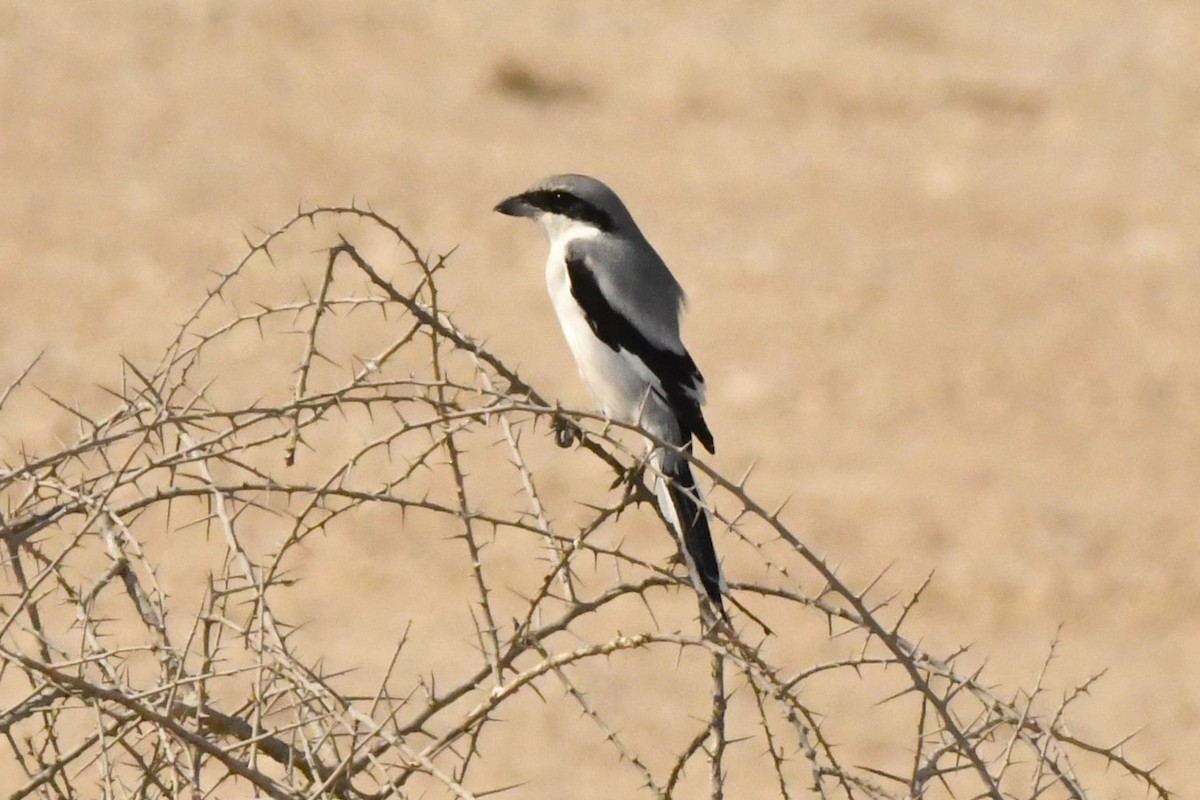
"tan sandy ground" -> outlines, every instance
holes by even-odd
[[[115,379],[117,355],[152,359],[217,269],[230,267],[245,249],[240,232],[280,224],[300,202],[368,201],[436,252],[458,246],[445,290],[458,320],[567,402],[585,403],[543,291],[539,235],[489,211],[497,200],[551,171],[586,171],[607,179],[622,195],[691,295],[686,339],[710,382],[710,422],[721,448],[715,464],[735,475],[757,459],[756,494],[769,501],[795,494],[785,518],[814,546],[862,580],[891,564],[897,588],[937,571],[915,624],[927,643],[943,649],[974,641],[996,683],[1030,685],[1059,624],[1065,641],[1052,675],[1061,688],[1109,670],[1075,718],[1076,729],[1104,743],[1146,726],[1129,750],[1185,798],[1200,793],[1194,758],[1200,747],[1200,279],[1200,4],[1181,2],[809,3],[477,3],[251,4],[196,2],[0,5],[0,386],[46,347],[38,384],[96,402],[90,385]],[[5,446],[69,436],[70,422],[0,411]],[[317,585],[350,582],[385,599],[389,572],[346,557],[346,575],[317,575]],[[346,657],[377,642],[339,640],[335,625],[327,643]],[[302,617],[337,616],[328,596]]]

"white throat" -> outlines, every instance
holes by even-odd
[[[568,242],[577,239],[589,239],[599,236],[602,232],[593,225],[558,214],[544,213],[538,217],[537,221],[545,233],[552,248],[565,246]]]

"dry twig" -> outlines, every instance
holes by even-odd
[[[114,406],[101,416],[54,401],[79,424],[79,436],[52,453],[13,453],[0,475],[7,580],[0,610],[0,788],[10,797],[167,796],[222,797],[253,792],[276,798],[478,797],[515,784],[549,796],[580,796],[580,787],[554,785],[553,771],[507,755],[510,742],[538,735],[524,701],[536,695],[589,721],[574,734],[608,741],[601,757],[622,765],[595,794],[659,797],[724,796],[1083,798],[1088,776],[1111,768],[1161,799],[1168,791],[1119,744],[1101,747],[1068,731],[1066,714],[1088,686],[1051,706],[1043,673],[1032,691],[1007,700],[960,664],[962,652],[938,657],[901,630],[923,587],[901,605],[849,584],[744,487],[693,459],[709,483],[714,517],[728,528],[722,549],[741,548],[739,563],[759,562],[770,581],[734,583],[734,589],[776,632],[765,638],[710,620],[700,629],[686,577],[639,553],[617,530],[655,525],[654,516],[630,510],[641,494],[630,492],[557,499],[535,489],[540,469],[597,468],[622,478],[638,460],[642,432],[554,406],[438,307],[437,278],[447,262],[424,255],[396,226],[372,211],[342,207],[305,210],[252,246],[244,259],[219,279],[152,369],[125,363]],[[371,644],[393,653],[383,674],[365,674],[341,652],[315,652],[285,611],[323,565],[305,559],[323,541],[351,538],[438,554],[447,574],[388,587],[403,633]],[[664,707],[679,717],[683,738],[640,731],[639,717]],[[878,701],[869,712],[843,712],[821,699],[850,686]],[[877,761],[853,745],[855,730],[895,732],[888,754]],[[386,266],[357,243],[383,235],[406,259]],[[563,421],[582,436],[576,453],[557,451],[550,440]],[[411,623],[445,576],[433,626]],[[308,253],[324,247],[319,263],[289,255],[287,271],[267,267],[285,252]],[[829,641],[800,641],[809,618],[829,628]],[[518,575],[489,560],[499,548],[522,560]],[[180,558],[195,559],[196,586],[179,570],[162,568]],[[311,269],[320,288],[314,295],[287,277]],[[27,369],[0,393],[0,405],[11,403]],[[463,646],[459,633],[474,630],[476,651]],[[452,669],[435,654],[457,647]]]

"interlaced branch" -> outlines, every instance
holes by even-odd
[[[735,611],[732,626],[709,615],[669,551],[674,540],[625,480],[638,471],[644,432],[552,404],[501,358],[457,325],[439,302],[438,283],[448,259],[424,253],[395,225],[369,209],[325,207],[300,211],[220,276],[153,367],[124,363],[110,403],[98,412],[48,399],[78,426],[78,437],[42,452],[7,451],[0,475],[0,531],[5,579],[0,604],[0,794],[9,798],[118,796],[323,798],[480,797],[507,789],[531,796],[916,798],[1082,798],[1099,781],[1122,780],[1164,800],[1169,792],[1120,742],[1105,747],[1070,729],[1067,719],[1091,683],[1054,695],[1043,670],[1029,692],[989,686],[964,652],[929,653],[908,618],[925,584],[901,601],[882,595],[884,582],[852,586],[745,487],[688,454],[702,477],[737,601],[774,633]],[[361,595],[356,576],[392,558],[397,578],[376,594],[387,607],[370,619],[342,618],[306,599],[322,574],[336,578],[339,598]],[[0,389],[0,412],[35,401],[36,360]],[[355,649],[322,649],[320,631],[355,630]],[[575,783],[581,752],[605,785]]]

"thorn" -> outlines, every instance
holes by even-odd
[[[865,601],[866,597],[892,568],[896,563],[893,559],[883,570],[879,572],[873,580],[869,583],[867,587],[857,594],[856,599],[865,605]]]
[[[794,497],[795,493],[793,492],[786,497],[783,501],[769,516],[770,521],[780,523],[779,516],[787,505],[789,504]]]
[[[752,472],[756,467],[759,459],[755,456],[750,462],[740,479],[736,482],[736,486],[740,489],[744,490],[747,482]]]

